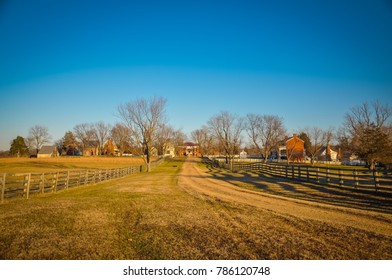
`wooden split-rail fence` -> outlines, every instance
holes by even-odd
[[[40,173],[6,173],[0,174],[1,203],[3,203],[5,199],[18,198],[25,198],[27,199],[31,196],[36,194],[54,192],[74,187],[93,184],[122,177],[142,171],[143,167],[141,166],[130,166],[130,167],[107,169],[81,170],[72,170],[56,172]]]
[[[322,167],[302,165],[270,163],[255,162],[257,163],[237,163],[233,164],[233,171],[244,171],[262,173],[283,178],[315,183],[332,186],[346,187],[350,187],[354,189],[365,191],[372,191],[383,192],[392,197],[392,180],[391,171],[381,171],[362,169],[348,169],[332,167]],[[216,160],[212,160],[211,163],[222,168],[230,169],[230,165]]]

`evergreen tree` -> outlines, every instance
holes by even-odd
[[[78,149],[78,144],[74,135],[71,131],[67,131],[69,132],[66,132],[62,140],[62,151],[67,155],[75,155]]]
[[[11,142],[10,152],[11,154],[17,156],[19,159],[19,157],[28,155],[29,151],[27,146],[23,137],[20,136],[16,136],[18,137]]]

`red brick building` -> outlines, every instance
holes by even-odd
[[[178,147],[178,155],[181,156],[201,156],[199,149],[199,145],[195,143],[191,142],[186,142],[182,144],[184,145]]]
[[[287,158],[289,162],[303,162],[305,159],[305,153],[304,142],[302,139],[298,138],[296,134],[292,134],[294,136],[286,140],[286,142]]]
[[[287,160],[290,162],[303,162],[305,159],[305,153],[304,142],[302,139],[298,138],[296,134],[293,134],[293,137],[289,138],[286,138],[286,140],[282,141],[278,149],[278,151],[276,151],[276,156],[278,160]]]

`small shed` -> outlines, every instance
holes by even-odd
[[[48,158],[55,157],[59,156],[59,154],[56,146],[42,146],[42,147],[38,153],[37,156],[37,158]]]

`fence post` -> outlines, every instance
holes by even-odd
[[[339,169],[339,185],[340,187],[344,187],[344,184],[342,171],[343,170]]]
[[[294,166],[293,164],[291,170],[292,168],[291,172],[292,170],[292,178],[294,178]]]
[[[58,176],[59,173],[58,172],[53,176],[55,176],[54,179],[55,179],[54,182],[54,189],[53,187],[54,192],[57,192]]]
[[[306,169],[306,173],[307,181],[309,181],[310,177],[309,170],[309,166],[307,166]]]
[[[31,180],[31,174],[30,172],[27,176],[27,180],[26,193],[26,199],[29,199],[30,186]]]
[[[320,171],[319,167],[317,167],[316,174],[316,182],[319,183],[320,183],[319,176],[319,171]]]
[[[354,169],[354,182],[355,180],[354,185],[355,186],[353,187],[358,188],[359,184],[358,173],[357,169]]]
[[[375,187],[375,190],[378,191],[379,187],[379,180],[378,175],[375,169],[373,169],[373,175]]]
[[[1,203],[4,203],[5,190],[6,180],[6,173],[3,173],[2,183],[1,190]]]
[[[70,172],[68,169],[67,173],[66,186],[65,188],[68,189],[69,185],[70,176]]]
[[[77,184],[77,186],[80,186],[81,182],[81,171],[80,169],[78,173],[79,173]]]
[[[326,170],[326,183],[329,184],[330,182],[330,176],[329,175],[330,171],[328,167]]]
[[[298,177],[300,181],[301,179],[301,166],[298,166]]]
[[[88,185],[89,177],[89,170],[85,170],[85,172],[86,172],[84,185]]]
[[[41,188],[42,195],[45,191],[45,173],[42,173],[41,176],[41,180],[40,185],[42,189]]]

